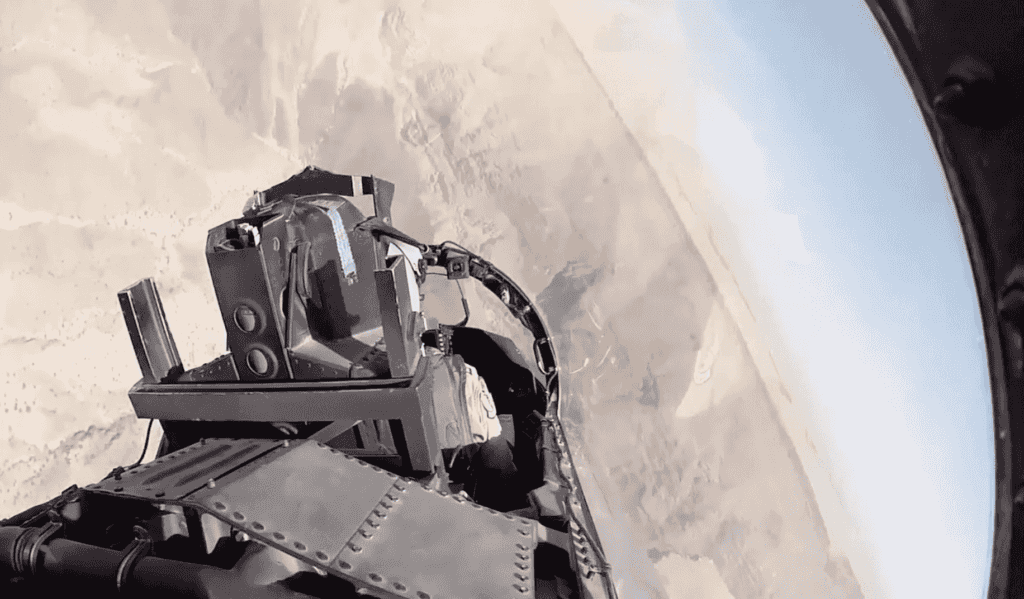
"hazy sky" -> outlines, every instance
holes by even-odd
[[[891,597],[982,597],[986,592],[991,549],[994,466],[991,405],[984,346],[975,290],[955,213],[931,140],[897,63],[864,2],[699,1],[677,0],[675,23],[686,43],[693,77],[698,80],[696,140],[701,159],[733,194],[720,203],[758,280],[740,282],[768,302],[816,401],[816,421],[831,439],[830,458],[842,498],[869,543]]]

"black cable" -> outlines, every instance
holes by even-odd
[[[153,423],[153,419],[150,419],[147,428],[146,436],[144,441],[144,445],[142,453],[139,459],[130,467],[135,467],[141,464],[148,449],[148,445],[150,438],[151,431]]]
[[[475,254],[459,244],[449,240],[450,241],[445,241],[440,244],[441,247],[448,245],[452,246],[462,251],[471,256],[476,257]]]
[[[455,279],[457,285],[460,292],[461,300],[464,310],[465,316],[463,320],[459,323],[454,326],[458,327],[464,327],[468,323],[470,316],[470,312],[468,302],[465,296],[459,280]]]
[[[448,326],[463,327],[468,323],[470,316],[470,311],[468,301],[465,296],[464,292],[458,279],[452,279],[455,281],[460,292],[461,300],[464,309],[465,317],[461,322],[455,325],[450,325]],[[447,276],[447,273],[435,272],[427,272],[426,275]]]

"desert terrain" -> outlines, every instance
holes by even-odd
[[[865,596],[848,560],[831,540],[807,468],[777,403],[779,381],[765,381],[764,356],[751,352],[750,326],[736,320],[736,292],[722,289],[722,264],[708,265],[705,233],[695,236],[664,173],[672,161],[652,162],[556,9],[546,2],[266,2],[239,0],[211,2],[5,2],[0,11],[0,127],[7,141],[0,149],[0,261],[2,389],[0,431],[0,514],[14,513],[138,459],[146,424],[135,419],[125,392],[140,376],[115,294],[142,277],[154,277],[186,368],[222,354],[225,337],[202,251],[207,229],[238,215],[247,197],[311,165],[346,174],[373,174],[397,184],[393,223],[423,241],[455,240],[495,263],[533,296],[558,339],[566,424],[622,597],[850,597]],[[510,328],[495,305],[467,284],[475,325]],[[683,145],[675,174],[700,189],[699,155]]]

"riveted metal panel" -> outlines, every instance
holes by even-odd
[[[111,478],[86,487],[90,491],[164,501],[177,501],[201,488],[211,479],[215,480],[227,473],[255,460],[282,445],[281,440],[239,439],[210,439],[194,444],[152,461],[127,470],[118,478]]]
[[[316,442],[302,441],[267,456],[227,476],[214,487],[202,489],[189,499],[198,503],[215,515],[285,551],[305,560],[315,559],[317,563],[326,564],[338,554],[397,479],[396,475],[370,465]]]
[[[398,481],[331,566],[345,575],[356,578],[370,588],[372,594],[428,599],[529,598],[534,596],[534,550],[536,546],[536,525],[534,521],[501,513],[471,502],[460,496],[437,492],[419,484]]]

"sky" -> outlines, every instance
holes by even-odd
[[[813,404],[813,416],[839,495],[874,557],[887,596],[984,597],[990,564],[994,497],[994,462],[991,399],[979,309],[960,229],[934,147],[903,74],[868,9],[862,2],[763,1],[749,2],[676,0],[674,21],[660,26],[678,30],[686,46],[689,81],[696,81],[696,147],[703,166],[726,190],[717,197],[712,216],[732,228],[730,250],[745,263],[734,267],[745,295],[756,297],[758,320],[787,348]]]

